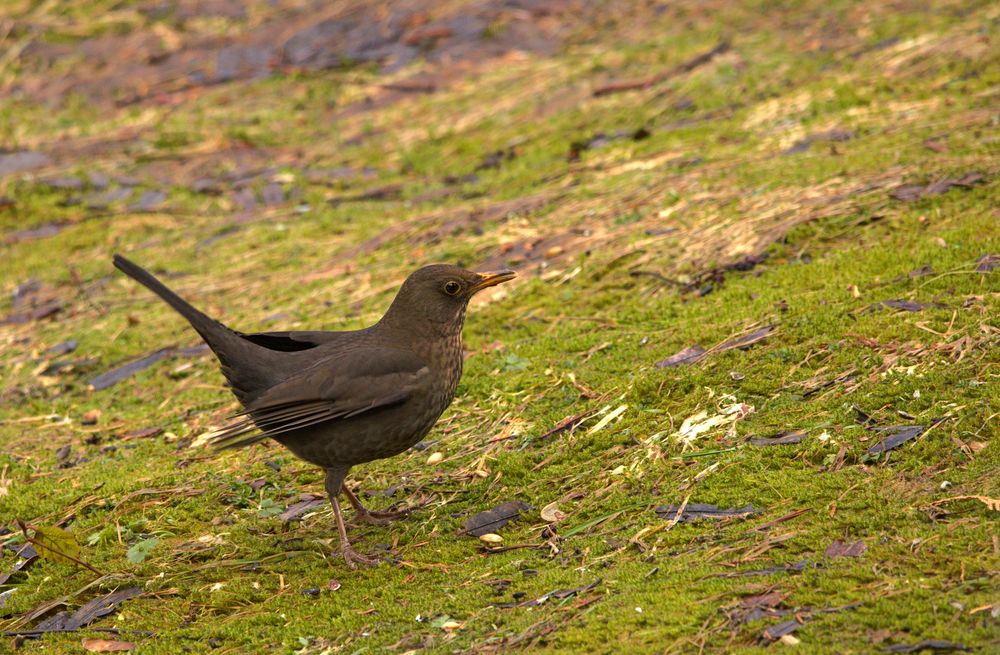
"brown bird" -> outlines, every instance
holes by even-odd
[[[343,483],[351,466],[399,454],[420,441],[427,434],[454,397],[463,366],[461,333],[469,300],[478,292],[516,277],[513,271],[478,273],[445,264],[422,267],[407,278],[383,317],[375,324],[362,330],[338,332],[312,331],[249,333],[236,332],[193,307],[145,270],[124,257],[114,255],[114,266],[151,290],[189,321],[219,359],[223,374],[245,410],[212,438],[218,448],[243,447],[269,438],[279,442],[297,456],[326,470],[325,487],[334,511],[343,556],[350,567],[378,562],[351,549],[338,498],[342,492],[362,520],[381,525],[408,512],[376,512],[367,510]]]

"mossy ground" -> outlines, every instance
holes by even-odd
[[[764,629],[793,616],[738,621],[741,601],[775,591],[805,622],[792,634],[809,653],[869,653],[891,644],[941,638],[988,653],[1000,649],[998,512],[970,496],[1000,499],[999,272],[977,271],[981,256],[1000,252],[997,7],[988,2],[898,3],[801,2],[786,6],[688,3],[630,9],[632,20],[580,27],[553,56],[511,54],[462,69],[433,93],[386,96],[382,74],[363,66],[203,87],[121,106],[68,94],[52,102],[13,93],[0,102],[0,146],[54,152],[52,170],[0,179],[4,234],[55,222],[58,234],[0,245],[1,314],[9,314],[15,286],[33,278],[64,306],[50,319],[0,326],[0,524],[63,525],[84,544],[82,557],[105,576],[43,560],[13,579],[0,614],[3,630],[26,629],[25,612],[65,595],[69,608],[120,585],[148,590],[93,626],[117,628],[144,653],[328,653],[494,651],[718,653],[790,648],[761,642]],[[117,251],[159,272],[184,296],[237,329],[352,329],[376,319],[409,269],[431,261],[514,265],[522,278],[472,307],[465,332],[469,356],[459,396],[422,449],[356,469],[349,480],[362,490],[397,492],[369,503],[428,503],[391,527],[349,526],[358,549],[387,553],[396,563],[350,572],[338,557],[331,513],[325,506],[290,524],[272,514],[322,486],[320,473],[273,445],[217,455],[188,444],[236,408],[211,357],[166,360],[104,391],[87,390],[92,376],[166,345],[192,345],[197,339],[178,316],[109,266]],[[100,21],[69,1],[11,10],[55,43],[170,22],[114,2]],[[54,175],[138,176],[137,189],[163,189],[167,205],[137,212],[120,200],[97,210],[43,180]],[[516,498],[535,508],[500,532],[509,550],[487,554],[478,540],[456,534],[466,517]],[[194,172],[221,180],[246,176],[251,190],[280,184],[283,201],[240,211],[231,195],[193,191]],[[731,50],[648,88],[594,98],[597,86],[669,70],[723,40]],[[748,519],[675,524],[653,509],[686,502],[761,509]],[[860,425],[855,405],[881,424],[938,425],[882,458],[866,455],[880,436]],[[660,369],[655,363],[695,343],[709,348],[766,325],[775,329],[753,347],[715,352],[692,365]],[[907,202],[891,195],[897,187],[960,177],[972,170],[983,182]],[[741,402],[745,414],[682,443],[677,436],[685,419],[704,411],[708,419]],[[85,630],[24,642],[23,652],[78,653]],[[594,588],[532,607],[493,607],[589,584]],[[798,444],[756,447],[746,440],[792,430],[807,433]],[[154,535],[160,542],[139,565],[126,559],[129,546]],[[538,511],[552,502],[567,515],[547,537]],[[43,376],[44,363],[96,357],[98,363]],[[865,544],[859,557],[826,557],[833,540]],[[8,86],[36,73],[15,58],[1,71]],[[596,412],[574,430],[543,436],[564,418]],[[768,257],[749,270],[707,274],[761,253]],[[371,173],[317,180],[310,172],[335,167]],[[919,311],[865,307],[896,298],[919,303]],[[207,34],[242,28],[217,17],[198,26]],[[751,577],[740,573],[801,562],[803,569]],[[55,357],[46,350],[70,338],[79,341],[74,354]],[[612,135],[568,162],[571,144]],[[129,430],[163,428],[155,438],[124,439]],[[56,452],[66,445],[77,464],[59,469]],[[495,151],[508,151],[493,168],[478,166]],[[435,67],[415,62],[398,76]],[[381,198],[349,199],[381,187]],[[6,549],[0,572],[15,561]]]

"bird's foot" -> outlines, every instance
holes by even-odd
[[[359,519],[372,525],[381,526],[389,525],[392,521],[405,518],[412,512],[412,508],[404,508],[399,510],[389,511],[374,511],[361,508],[355,508],[356,515]]]
[[[360,554],[349,545],[342,545],[341,552],[349,569],[356,569],[359,564],[363,566],[376,566],[380,561],[379,559]]]
[[[406,518],[414,511],[415,507],[405,507],[394,510],[378,511],[369,510],[368,513],[375,518],[391,520],[396,520]]]

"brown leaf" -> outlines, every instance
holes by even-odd
[[[288,507],[285,511],[280,514],[278,518],[283,521],[290,521],[294,520],[313,509],[325,505],[326,499],[318,496],[303,500]]]
[[[803,623],[796,619],[792,619],[769,627],[762,632],[762,640],[767,641],[776,641],[801,627]]]
[[[994,253],[983,255],[977,262],[976,271],[982,273],[988,273],[1000,268],[1000,254]]]
[[[94,652],[116,652],[129,651],[136,648],[136,644],[124,641],[108,640],[96,638],[87,638],[82,640],[82,645],[87,651]]]
[[[478,537],[482,535],[496,531],[504,527],[510,522],[518,518],[521,512],[531,508],[523,501],[508,501],[491,510],[478,513],[464,521],[460,534],[467,534]]]
[[[49,237],[58,234],[67,224],[51,222],[42,224],[36,227],[18,230],[5,234],[3,239],[5,243],[16,243]],[[0,209],[4,206],[3,198],[0,196]]]
[[[90,380],[89,385],[95,390],[103,390],[120,382],[164,359],[181,356],[186,357],[199,355],[208,351],[208,346],[203,344],[187,348],[163,348],[137,360],[134,360],[100,375]]]
[[[455,33],[450,27],[444,26],[426,26],[417,28],[408,34],[403,38],[403,44],[410,46],[417,46],[440,39],[451,37]]]
[[[860,557],[867,549],[866,545],[860,540],[849,543],[838,540],[834,540],[827,548],[825,552],[826,557],[833,559],[839,557]]]
[[[27,569],[35,563],[40,557],[32,544],[26,544],[18,551],[17,555],[20,559],[16,562],[9,572],[4,573],[0,573],[0,585],[6,585],[11,577],[16,573]]]
[[[0,320],[0,325],[5,324],[22,324],[47,318],[57,313],[62,310],[62,302],[58,300],[51,300],[21,312],[12,313]]]
[[[765,326],[746,335],[733,339],[722,344],[714,349],[717,352],[723,352],[735,348],[746,349],[768,337],[774,331],[774,326]]]
[[[933,139],[926,139],[923,145],[927,148],[935,152],[940,153],[945,152],[949,149],[946,143],[942,141]]]
[[[907,442],[919,437],[927,431],[944,420],[943,418],[932,419],[931,424],[925,426],[919,425],[897,425],[871,428],[872,430],[886,435],[876,444],[867,451],[870,456],[889,451]]]
[[[673,519],[680,510],[681,514],[680,521],[687,522],[702,519],[744,518],[762,511],[748,505],[741,508],[724,509],[712,504],[690,503],[685,505],[663,505],[656,507],[654,511],[662,518]]]
[[[0,176],[1,176],[41,167],[50,163],[50,158],[42,153],[34,151],[16,151],[14,152],[0,152]]]
[[[541,518],[547,522],[554,523],[564,520],[566,518],[566,514],[559,509],[558,502],[556,501],[545,506],[540,513]]]
[[[551,437],[566,431],[572,431],[583,422],[595,414],[597,410],[591,410],[572,416],[566,417],[549,430],[538,437],[538,439],[543,439]]]
[[[759,576],[770,575],[777,573],[796,572],[800,572],[813,565],[809,562],[804,560],[794,563],[781,565],[759,569],[753,569],[726,573],[714,574],[710,577],[730,578]]]
[[[702,346],[696,344],[688,347],[669,357],[654,363],[657,368],[672,368],[694,363],[698,361],[704,356],[706,351]]]
[[[930,639],[911,644],[896,644],[883,649],[884,653],[913,653],[926,650],[931,651],[949,652],[954,651],[971,651],[972,649],[963,644],[939,640]]]
[[[730,49],[730,43],[722,41],[710,50],[703,52],[676,66],[655,76],[640,80],[620,81],[611,83],[595,88],[592,93],[596,97],[613,94],[624,91],[646,89],[659,84],[674,76],[690,71],[707,63],[717,56],[726,52]]]
[[[975,171],[964,174],[961,178],[948,178],[922,186],[918,185],[901,186],[891,192],[890,196],[894,199],[902,201],[914,201],[924,197],[938,195],[945,193],[953,188],[961,188],[968,189],[985,181],[985,175]]]
[[[809,149],[813,143],[825,141],[828,142],[841,142],[850,140],[854,138],[855,133],[851,131],[833,129],[826,131],[812,134],[802,139],[797,141],[783,152],[783,154],[792,154],[805,151]]]
[[[755,446],[765,446],[778,445],[795,444],[804,440],[807,435],[805,431],[801,430],[794,430],[779,433],[771,437],[753,438],[749,439],[750,443]]]
[[[494,604],[493,607],[501,608],[528,607],[533,607],[543,604],[551,598],[558,599],[563,599],[579,595],[592,590],[602,583],[602,579],[599,578],[588,584],[580,587],[574,588],[553,590],[536,599],[531,599],[519,602]]]
[[[126,600],[144,594],[143,590],[138,587],[128,587],[110,593],[92,600],[82,606],[69,617],[65,627],[71,630],[75,630],[87,625],[97,619],[113,612],[120,603]]]
[[[149,427],[147,428],[143,428],[130,431],[122,435],[121,439],[124,440],[140,439],[145,438],[150,438],[158,436],[163,433],[163,429],[158,427]]]

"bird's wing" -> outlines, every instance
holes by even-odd
[[[422,359],[412,352],[398,349],[365,347],[320,358],[313,366],[265,391],[211,438],[212,444],[219,448],[232,448],[248,445],[267,438],[332,420],[350,418],[370,411],[404,402],[428,378],[429,369]]]
[[[298,331],[282,331],[280,332],[243,333],[238,333],[240,337],[255,344],[271,350],[286,352],[293,352],[311,349],[324,344],[344,339],[350,332]]]

